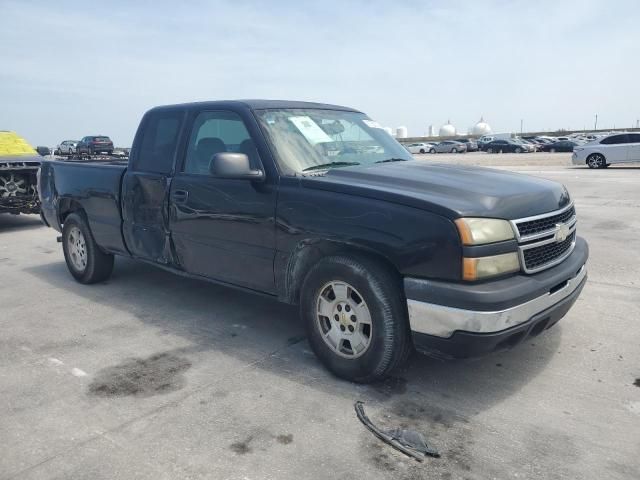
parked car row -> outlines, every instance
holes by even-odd
[[[478,149],[476,142],[464,140],[464,144],[462,141],[450,140],[436,143],[413,143],[404,146],[411,153],[429,153],[433,154],[438,153],[464,153],[468,151],[477,151]]]

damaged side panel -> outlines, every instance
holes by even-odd
[[[172,252],[168,227],[168,198],[170,178],[163,175],[126,172],[123,183],[123,233],[126,244],[132,256],[162,264],[168,265],[172,263]]]

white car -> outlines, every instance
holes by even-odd
[[[587,165],[591,168],[605,168],[611,164],[615,163],[640,162],[640,133],[617,133],[593,141],[583,145],[575,147],[572,157],[572,163],[575,165]]]
[[[65,140],[56,147],[55,151],[58,154],[67,155],[71,155],[75,153],[78,142],[77,140]]]
[[[433,144],[429,143],[414,143],[406,145],[407,150],[411,153],[428,153],[433,146]]]

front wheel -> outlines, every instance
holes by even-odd
[[[432,148],[428,151],[432,154],[435,154],[436,152],[435,148]]]
[[[451,151],[451,153],[458,153],[458,150],[455,148],[454,147]]]
[[[426,153],[424,149],[420,149],[419,153],[423,154]]]
[[[607,165],[605,157],[602,155],[597,153],[595,154],[591,154],[587,159],[587,165],[591,168],[593,169],[598,168],[605,168],[609,165]]]
[[[491,154],[493,153],[493,149],[492,148],[488,148],[487,151],[487,153]]]
[[[62,242],[65,261],[70,272],[77,281],[84,284],[90,284],[100,282],[109,278],[113,270],[114,262],[114,255],[102,252],[95,242],[87,223],[81,215],[72,213],[65,219],[62,234]]]
[[[518,148],[515,149],[515,153],[519,154],[522,153],[522,149],[518,147]]]
[[[323,364],[338,377],[360,383],[369,383],[382,379],[405,361],[412,348],[406,309],[400,287],[401,280],[384,266],[368,258],[356,256],[337,255],[325,258],[313,267],[303,283],[300,306],[302,317],[305,323],[311,347]]]

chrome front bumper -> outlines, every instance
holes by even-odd
[[[476,333],[493,333],[508,329],[526,322],[538,314],[553,307],[571,295],[581,286],[587,275],[586,263],[580,269],[574,277],[567,280],[565,284],[531,300],[504,310],[494,311],[480,311],[461,309],[409,299],[407,303],[411,332],[446,338],[450,337],[457,331]]]

